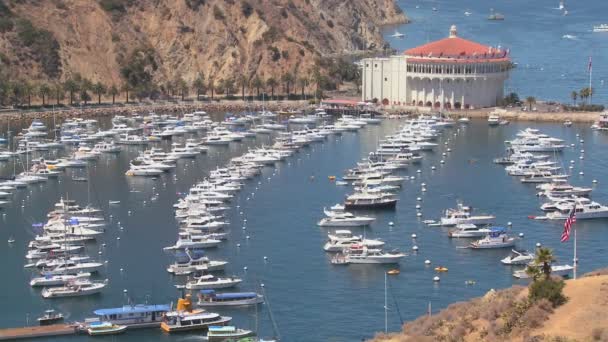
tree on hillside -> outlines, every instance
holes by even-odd
[[[212,101],[214,99],[215,83],[213,79],[211,78],[209,78],[208,83],[208,87],[211,92],[211,97]]]
[[[93,89],[93,85],[91,81],[87,79],[83,79],[81,82],[80,89],[80,98],[84,103],[85,107],[91,99],[91,98],[88,92]]]
[[[274,99],[274,90],[278,83],[276,79],[272,77],[266,80],[266,82],[267,86],[271,88],[271,99],[275,100]]]
[[[78,91],[79,89],[79,85],[72,77],[64,82],[64,90],[68,92],[69,92],[70,106],[72,106],[74,101],[74,93]]]
[[[257,75],[252,79],[251,86],[252,87],[256,89],[256,95],[259,99],[260,93],[260,88],[262,88],[264,87],[264,83],[262,79]]]
[[[112,103],[114,106],[115,102],[115,98],[119,93],[119,89],[114,85],[112,85],[108,90],[108,94],[112,96]]]
[[[31,107],[31,97],[32,95],[35,91],[35,87],[31,82],[27,81],[23,81],[23,91],[24,95],[27,99],[28,107]]]
[[[235,91],[235,85],[234,80],[230,78],[226,78],[226,79],[221,80],[218,86],[218,89],[228,97],[232,95]]]
[[[244,101],[245,99],[245,89],[249,84],[249,80],[247,76],[245,75],[240,75],[238,79],[238,85],[241,89],[242,100]]]
[[[45,106],[46,104],[46,99],[49,95],[51,93],[51,89],[49,85],[47,83],[43,83],[39,85],[38,92],[42,100],[42,106]]]
[[[95,94],[97,95],[98,99],[98,104],[101,104],[101,96],[105,94],[107,89],[106,88],[102,83],[98,81],[93,87],[92,89]]]
[[[182,78],[180,78],[176,80],[178,88],[180,92],[182,102],[183,101],[184,101],[186,96],[188,95],[189,89],[187,82]]]
[[[304,98],[305,93],[305,89],[308,83],[308,79],[305,77],[300,77],[298,80],[298,85],[300,86],[301,90],[301,97]]]
[[[528,96],[525,101],[528,106],[529,110],[532,111],[532,107],[535,103],[536,105],[536,98],[532,96]]]
[[[578,98],[578,93],[576,91],[572,91],[571,94],[571,98],[573,101],[573,105],[576,106],[577,96]]]
[[[287,73],[282,75],[281,79],[285,86],[285,92],[287,95],[288,98],[290,94],[290,87],[293,82],[294,82],[294,78],[293,74],[289,73]]]
[[[320,84],[322,80],[322,76],[318,64],[314,64],[311,74],[311,81],[315,84],[316,88],[315,93],[315,99],[318,94],[320,94]]]
[[[55,83],[53,86],[53,90],[54,96],[56,100],[56,104],[59,106],[64,98],[65,92],[64,86],[60,83]]]
[[[192,87],[196,90],[197,96],[197,100],[200,101],[200,95],[205,92],[205,87],[204,74],[200,71],[197,77],[193,82]]]
[[[551,249],[543,247],[537,249],[535,260],[536,265],[542,265],[541,269],[547,280],[551,276],[551,263],[555,261],[556,259]]]
[[[129,93],[131,89],[131,87],[128,82],[125,82],[122,87],[122,89],[125,93],[126,100],[125,103],[129,104]]]

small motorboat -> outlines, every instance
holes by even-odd
[[[49,325],[63,320],[64,319],[64,315],[52,309],[47,309],[49,310],[45,310],[44,315],[38,318],[37,319],[40,325]]]
[[[437,268],[436,266],[434,270],[437,272],[447,272],[448,270],[448,268],[447,267],[439,266]]]
[[[571,124],[573,124],[571,120],[567,120],[564,122],[564,126],[569,127],[573,125]]]
[[[526,265],[531,262],[535,259],[535,255],[526,251],[513,249],[510,255],[501,260],[501,264],[502,263],[506,265]]]
[[[207,338],[209,342],[223,342],[241,340],[241,338],[249,337],[254,335],[253,331],[237,328],[233,326],[208,326]]]
[[[90,336],[111,335],[123,333],[127,328],[127,326],[114,324],[109,322],[101,321],[93,322],[89,324],[86,330]]]
[[[400,270],[396,269],[392,269],[386,272],[388,273],[386,274],[391,275],[396,275],[400,274]]]

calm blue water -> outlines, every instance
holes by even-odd
[[[241,290],[255,290],[258,283],[264,283],[280,333],[284,341],[351,341],[369,337],[384,328],[384,266],[333,266],[322,248],[327,232],[316,226],[324,207],[341,201],[349,189],[329,182],[326,176],[339,175],[374,148],[377,140],[395,129],[399,121],[386,121],[380,126],[368,127],[357,133],[348,133],[302,150],[287,161],[263,170],[263,176],[249,182],[236,199],[229,214],[231,236],[229,240],[208,256],[230,261],[227,272],[245,277]],[[483,212],[496,214],[499,223],[513,222],[512,234],[526,233],[519,246],[531,249],[537,241],[554,249],[560,262],[572,260],[572,245],[558,242],[563,224],[532,221],[526,216],[540,213],[534,188],[506,175],[502,167],[492,164],[491,160],[503,152],[505,141],[530,124],[520,123],[491,128],[482,120],[465,127],[448,130],[440,140],[441,148],[428,154],[421,165],[403,173],[417,179],[405,182],[396,211],[373,213],[378,218],[366,234],[387,240],[389,246],[409,252],[415,244],[420,250],[402,262],[400,275],[389,278],[389,330],[400,330],[399,312],[404,320],[411,320],[424,313],[430,301],[435,312],[451,303],[481,295],[491,288],[503,288],[519,282],[511,277],[511,268],[502,266],[499,261],[507,251],[478,251],[455,248],[467,242],[447,239],[445,229],[426,227],[416,216],[416,197],[422,197],[422,219],[435,219],[459,199]],[[109,261],[101,277],[110,279],[110,285],[102,295],[85,298],[46,301],[27,285],[31,272],[22,268],[27,243],[33,236],[32,223],[41,222],[54,203],[63,195],[87,203],[87,183],[74,183],[68,173],[57,181],[16,193],[13,206],[0,213],[0,253],[5,277],[0,286],[0,301],[5,309],[0,312],[0,327],[25,325],[26,317],[36,318],[49,304],[76,319],[90,317],[95,308],[121,306],[129,296],[134,302],[170,303],[179,295],[173,286],[177,281],[164,270],[171,259],[161,248],[176,241],[176,225],[171,207],[180,192],[185,191],[211,169],[246,150],[250,146],[268,143],[268,139],[259,139],[224,149],[215,148],[191,162],[180,162],[178,169],[158,180],[126,178],[123,174],[138,150],[130,149],[117,156],[104,156],[91,167],[90,198],[92,203],[104,209],[110,223],[103,239],[89,248],[91,255],[101,252],[101,259]],[[563,161],[576,160],[572,183],[591,186],[591,179],[599,180],[592,198],[608,204],[606,146],[608,137],[585,126],[566,128],[559,124],[531,124],[546,133],[577,144],[563,153]],[[608,265],[606,221],[580,222],[578,224],[580,271],[585,272]],[[196,335],[169,336],[153,329],[132,332],[113,338],[118,341],[163,340],[200,340]],[[255,311],[251,309],[221,310],[234,317],[236,325],[253,328]],[[262,336],[273,336],[266,306],[262,306],[259,315]],[[442,274],[440,284],[433,284],[434,266],[447,266],[450,272]],[[443,166],[439,162],[447,147],[452,148]],[[108,207],[108,200],[122,200],[120,207]],[[5,244],[10,235],[17,240],[11,247]],[[3,175],[11,172],[12,166],[4,163]],[[578,159],[582,147],[586,151],[584,161]],[[465,280],[476,280],[476,285],[466,287]],[[433,267],[425,267],[424,259],[432,260]],[[420,192],[422,182],[427,184],[427,193]],[[577,142],[577,132],[585,141],[584,145]],[[411,233],[417,233],[416,242],[411,239]],[[158,200],[149,199],[158,193]]]
[[[389,27],[384,28],[385,37],[392,47],[400,51],[432,41],[447,37],[451,25],[457,25],[459,36],[488,45],[509,48],[513,61],[518,63],[505,87],[506,92],[516,91],[522,98],[533,96],[543,100],[554,100],[571,103],[570,94],[573,90],[577,91],[589,84],[587,69],[589,56],[593,57],[593,87],[595,88],[594,103],[606,104],[608,97],[608,86],[605,82],[608,70],[608,33],[592,33],[592,27],[607,22],[608,4],[605,0],[565,1],[565,7],[569,13],[566,17],[558,10],[559,0],[541,0],[533,1],[525,0],[491,1],[467,0],[454,1],[448,0],[398,0],[399,5],[412,20],[411,24]],[[487,20],[491,7],[505,16],[505,21],[491,21]],[[407,36],[403,39],[390,38],[396,28]],[[470,16],[464,16],[465,11],[472,12]],[[563,38],[564,35],[574,36],[570,38]],[[436,12],[431,11],[433,7],[437,8]]]

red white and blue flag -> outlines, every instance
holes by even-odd
[[[572,226],[576,221],[576,217],[575,212],[576,206],[574,205],[569,214],[569,215],[564,224],[564,230],[561,236],[561,241],[562,243],[568,241],[570,236]]]

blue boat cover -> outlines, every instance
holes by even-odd
[[[94,311],[94,314],[100,316],[115,314],[135,313],[154,312],[166,312],[170,310],[170,305],[166,304],[162,304],[160,305],[129,305],[121,307],[115,308],[99,309]]]

